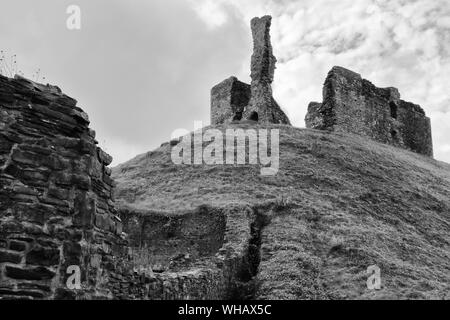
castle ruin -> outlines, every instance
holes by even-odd
[[[420,106],[400,99],[400,94],[396,88],[378,88],[369,81],[362,78],[359,74],[341,67],[334,67],[329,73],[325,82],[323,90],[323,103],[310,102],[305,120],[307,128],[357,134],[368,137],[374,140],[410,150],[433,158],[433,150],[430,120]],[[251,27],[253,39],[253,52],[251,60],[251,85],[240,81],[235,77],[231,77],[214,86],[211,91],[211,125],[226,124],[243,120],[251,120],[261,123],[286,124],[290,126],[290,121],[273,97],[271,85],[273,81],[276,61],[272,48],[270,38],[271,16],[264,16],[260,18],[256,17],[251,20]]]
[[[417,153],[432,157],[433,151],[431,128],[430,120],[420,106],[400,99],[400,94],[396,88],[378,88],[369,81],[362,78],[359,74],[341,67],[334,67],[329,73],[325,82],[323,90],[323,103],[310,102],[305,120],[307,128],[357,134],[371,138],[377,141],[408,149]],[[254,47],[251,62],[251,85],[240,81],[235,77],[231,77],[214,86],[211,91],[211,125],[226,124],[242,120],[251,120],[263,123],[285,124],[290,125],[290,121],[273,97],[271,85],[274,78],[276,59],[273,54],[270,36],[271,16],[264,16],[260,18],[256,17],[251,20],[251,27]]]
[[[273,97],[272,92],[271,83],[273,83],[276,59],[273,54],[270,37],[271,16],[264,16],[260,18],[256,17],[251,20],[251,27],[254,46],[251,61],[251,85],[246,84],[233,77],[225,80],[212,88],[211,93],[211,124],[215,125],[242,120],[251,120],[263,123],[268,123],[285,124],[290,125],[290,121]]]
[[[64,94],[58,87],[39,84],[21,77],[9,78],[0,75],[0,299],[221,299],[241,297],[239,293],[252,288],[259,261],[261,230],[266,221],[256,208],[232,206],[225,209],[202,207],[176,217],[158,213],[148,215],[117,208],[115,201],[115,183],[111,176],[111,157],[99,147],[87,116],[74,99]],[[325,82],[322,103],[310,103],[306,120],[307,128],[354,133],[432,157],[433,153],[430,120],[420,106],[402,100],[396,88],[378,88],[358,74],[340,67],[333,67]],[[271,88],[276,60],[272,53],[269,34],[271,18],[267,16],[251,20],[255,48],[252,58],[252,82],[249,86],[233,76],[212,89],[212,124],[224,124],[243,119],[267,123],[291,124],[273,98]],[[81,284],[73,288],[70,278],[77,271],[71,267],[78,267]],[[161,263],[160,270],[152,269],[146,255]]]
[[[377,141],[408,149],[417,153],[432,157],[433,151],[431,128],[430,120],[420,106],[400,99],[400,94],[396,88],[378,88],[367,80],[363,79],[361,75],[341,67],[335,67],[329,72],[323,88],[323,103],[310,102],[305,120],[307,128],[357,134],[371,138]]]

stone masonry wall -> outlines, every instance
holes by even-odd
[[[305,120],[307,128],[347,132],[363,135],[378,141],[409,149],[415,152],[429,156],[433,156],[433,151],[430,120],[420,106],[401,100],[397,88],[378,88],[355,72],[339,67],[334,67],[329,73],[324,85],[322,103],[310,103]]]
[[[112,291],[102,283],[108,276],[107,266],[113,262],[113,246],[118,255],[126,252],[122,236],[122,224],[114,209],[113,195],[114,181],[110,178],[111,170],[107,167],[113,159],[96,145],[95,132],[88,127],[89,122],[87,114],[77,107],[75,100],[63,94],[59,88],[35,83],[20,77],[13,79],[0,76],[0,298],[82,298],[95,297],[112,298]],[[69,266],[79,266],[81,271],[82,288],[78,290],[68,290],[66,284],[69,275],[67,271]]]
[[[288,118],[283,112],[273,97],[272,89],[271,85],[274,79],[274,75],[277,60],[273,53],[271,42],[270,32],[272,17],[267,15],[260,18],[256,17],[251,20],[251,26],[253,41],[253,53],[251,59],[251,97],[248,105],[245,109],[243,117],[246,119],[255,120],[262,123],[291,124]]]
[[[290,121],[273,97],[271,84],[274,78],[276,59],[272,51],[272,47],[270,38],[271,16],[264,16],[260,18],[256,17],[251,20],[251,27],[253,39],[253,53],[251,59],[251,86],[239,81],[234,77],[225,80],[213,88],[211,92],[211,124],[214,125],[233,122],[231,121],[250,120],[265,123],[285,124],[290,125]]]
[[[112,158],[97,146],[94,130],[89,129],[88,116],[78,107],[75,100],[65,95],[57,87],[39,84],[20,77],[12,79],[0,76],[0,299],[219,299],[237,296],[236,287],[251,280],[249,254],[252,235],[251,228],[255,215],[251,209],[229,209],[225,214],[221,210],[202,208],[175,219],[154,216],[136,220],[131,214],[126,216],[124,225],[116,210],[114,200],[114,182],[109,168]],[[69,278],[74,273],[68,268],[76,266],[80,271],[80,287],[68,287]],[[158,255],[163,256],[164,251],[168,257],[168,270],[159,270],[153,263]],[[132,230],[142,230],[141,235]],[[168,222],[171,230],[165,230]],[[129,238],[123,229],[131,233]],[[139,240],[145,245],[136,245]],[[180,252],[183,259],[180,266]]]
[[[141,213],[129,208],[123,208],[119,210],[124,222],[124,230],[129,234],[130,244],[135,259],[140,263],[151,267],[153,272],[147,298],[154,299],[243,299],[251,295],[256,289],[253,279],[257,263],[253,257],[258,248],[254,247],[255,234],[254,230],[261,227],[260,216],[256,209],[248,207],[232,206],[226,209],[207,206],[201,206],[193,210],[172,215],[155,212],[147,212]]]
[[[124,238],[122,223],[116,212],[113,199],[114,182],[110,177],[111,171],[107,166],[113,159],[96,145],[95,134],[88,126],[88,117],[76,104],[75,100],[63,94],[57,87],[41,85],[22,78],[11,79],[0,76],[0,287],[0,299],[107,299],[220,298],[222,288],[217,282],[224,278],[220,269],[185,272],[178,274],[154,274],[144,261],[136,260],[132,249]],[[69,288],[66,283],[71,273],[67,273],[69,266],[79,266],[81,273],[81,288]]]
[[[230,77],[212,88],[211,93],[211,124],[216,125],[225,123],[229,123],[234,120],[241,120],[244,109],[250,99],[250,87],[249,85],[239,81],[236,77]]]

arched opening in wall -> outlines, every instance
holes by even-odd
[[[242,118],[242,112],[236,112],[232,120],[233,121],[240,121]]]
[[[398,136],[398,134],[397,130],[391,130],[391,135],[394,140],[397,140]]]
[[[256,112],[252,112],[250,115],[249,120],[256,121],[260,120],[259,119],[258,113]]]
[[[396,103],[394,102],[390,102],[390,113],[392,118],[397,119],[398,117],[398,107]]]

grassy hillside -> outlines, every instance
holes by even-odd
[[[156,211],[172,214],[179,214],[204,204],[223,209],[232,205],[253,207],[268,218],[260,239],[260,260],[257,277],[260,284],[256,298],[284,299],[419,298],[450,299],[450,165],[411,152],[375,142],[358,136],[295,128],[281,125],[271,125],[280,129],[280,167],[278,175],[263,177],[258,166],[242,165],[173,165],[170,156],[171,145],[166,144],[151,152],[139,156],[113,169],[113,175],[117,183],[117,201],[119,206],[146,214]],[[382,290],[367,290],[367,267],[375,264],[381,268]],[[251,124],[240,124],[233,127],[250,128]]]

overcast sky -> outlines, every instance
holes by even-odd
[[[272,37],[274,52],[278,59],[273,93],[295,126],[303,127],[307,105],[311,101],[321,101],[322,84],[331,66],[340,65],[357,72],[380,87],[396,86],[404,99],[420,104],[431,118],[436,159],[450,162],[450,1],[446,0],[163,0],[0,0],[0,48],[10,54],[17,54],[18,67],[31,79],[38,67],[48,83],[57,85],[67,94],[77,99],[80,105],[89,115],[101,146],[114,157],[114,165],[152,149],[169,140],[172,132],[179,127],[192,130],[195,119],[209,125],[209,95],[211,86],[232,75],[249,83],[249,67],[252,44],[249,23],[252,16],[273,15]],[[73,3],[81,8],[81,30],[68,30],[66,9]]]

